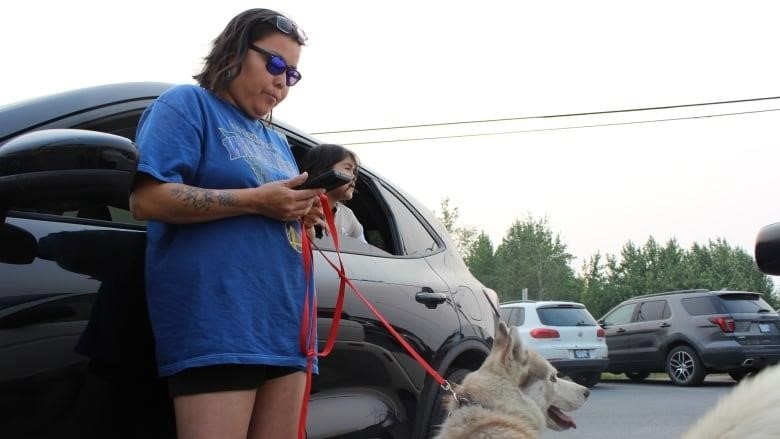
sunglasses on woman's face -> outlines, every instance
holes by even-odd
[[[280,75],[284,73],[286,76],[286,84],[289,86],[293,86],[302,79],[302,76],[298,70],[292,67],[288,66],[287,62],[280,56],[255,45],[250,43],[249,48],[265,56],[267,61],[266,68],[269,73],[275,76]]]

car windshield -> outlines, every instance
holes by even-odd
[[[537,309],[539,317],[541,323],[548,326],[596,326],[597,323],[585,308],[575,307],[541,307]]]
[[[747,313],[770,312],[772,308],[764,299],[757,295],[753,294],[724,294],[719,296],[723,301],[726,308],[729,313]]]

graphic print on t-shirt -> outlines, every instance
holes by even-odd
[[[286,222],[284,225],[286,230],[286,234],[290,245],[293,249],[299,253],[303,252],[302,251],[302,242],[301,229],[296,222]]]
[[[262,139],[255,134],[231,123],[230,129],[218,128],[222,138],[222,143],[228,152],[230,160],[244,159],[249,165],[261,184],[289,176],[297,175],[297,170],[293,165],[278,149],[283,145],[275,145],[267,139]]]

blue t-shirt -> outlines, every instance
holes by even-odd
[[[174,374],[186,368],[219,364],[260,364],[306,368],[306,358],[299,345],[306,285],[301,252],[301,230],[298,222],[283,222],[259,215],[242,215],[214,221],[190,224],[169,224],[150,220],[147,227],[146,286],[149,311],[155,338],[159,371],[162,376]],[[298,169],[286,138],[205,89],[189,85],[181,85],[168,90],[146,109],[140,120],[136,141],[141,152],[138,170],[164,182],[181,183],[199,188],[218,189],[250,188],[297,175]]]

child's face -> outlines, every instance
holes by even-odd
[[[341,186],[335,188],[328,192],[328,195],[333,199],[337,201],[344,201],[352,199],[354,192],[356,178],[353,178],[353,180]],[[355,172],[357,167],[355,162],[350,156],[334,164],[332,169],[351,174],[356,177]]]

